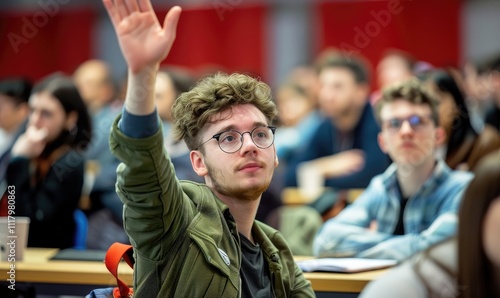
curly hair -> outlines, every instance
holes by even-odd
[[[399,100],[403,100],[416,105],[426,105],[430,107],[431,111],[431,117],[435,125],[439,125],[439,121],[438,108],[439,102],[425,87],[418,79],[412,79],[383,89],[381,98],[375,103],[375,112],[377,121],[381,123],[380,113],[384,105]]]
[[[175,102],[172,109],[174,137],[179,140],[183,138],[189,149],[194,150],[198,146],[200,142],[198,134],[205,124],[210,121],[213,121],[212,117],[235,105],[244,104],[251,104],[257,107],[264,115],[270,125],[278,114],[276,106],[272,99],[272,95],[270,87],[263,82],[243,74],[231,74],[217,73],[200,81],[194,88],[187,92],[182,93]]]

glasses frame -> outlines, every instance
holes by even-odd
[[[419,131],[430,123],[434,123],[433,118],[431,115],[423,115],[425,116],[417,115],[410,115],[409,117],[403,118],[394,117],[389,119],[385,120],[382,121],[382,127],[389,132],[394,133],[396,133],[400,131],[402,127],[405,122],[409,122],[408,123],[413,131]],[[390,122],[396,120],[400,121],[400,125],[397,127],[390,125]],[[416,118],[419,119],[419,123],[416,124],[411,121],[412,118]]]
[[[275,138],[275,132],[277,128],[275,126],[271,126],[267,125],[268,126],[258,126],[254,128],[250,131],[240,132],[236,130],[231,129],[229,130],[223,131],[214,135],[209,139],[201,143],[195,150],[197,150],[205,144],[213,139],[217,140],[218,145],[221,150],[226,153],[230,154],[234,153],[238,151],[242,148],[243,144],[243,135],[247,133],[249,134],[252,141],[258,148],[262,149],[266,149],[270,147],[274,144]],[[233,151],[229,151],[229,152],[223,149],[222,148],[220,144],[219,139],[222,134],[226,133],[229,132],[235,132],[239,134],[240,136],[240,145],[237,149]],[[255,141],[252,136],[255,130],[261,128],[265,128],[263,127],[271,129],[272,134],[273,136],[272,141],[269,146],[265,147],[262,147],[255,143]]]

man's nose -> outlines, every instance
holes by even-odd
[[[239,150],[243,153],[256,150],[257,147],[253,141],[250,132],[243,132],[241,138],[242,146],[243,147]],[[246,135],[246,134],[248,134],[247,138]]]
[[[404,120],[401,125],[400,129],[400,133],[412,133],[414,131],[408,120]]]

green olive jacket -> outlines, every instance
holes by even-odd
[[[179,181],[175,175],[175,171],[163,146],[163,136],[160,128],[152,137],[136,139],[125,136],[117,127],[120,116],[115,121],[110,134],[110,146],[112,153],[123,162],[118,166],[116,190],[124,204],[124,226],[134,248],[135,265],[134,270],[134,285],[135,297],[239,297],[241,285],[240,273],[241,253],[239,236],[235,222],[228,209],[206,185],[187,181]],[[255,240],[261,247],[270,272],[274,297],[316,297],[309,282],[295,263],[291,252],[284,238],[279,232],[260,222],[255,221],[252,230]]]

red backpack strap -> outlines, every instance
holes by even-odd
[[[118,265],[123,258],[129,266],[133,269],[134,262],[131,256],[133,251],[133,246],[116,242],[111,245],[107,251],[105,258],[105,263],[107,268],[112,275],[116,278],[118,287],[114,289],[113,294],[114,298],[121,298],[132,297],[133,290],[126,285],[118,276]]]

